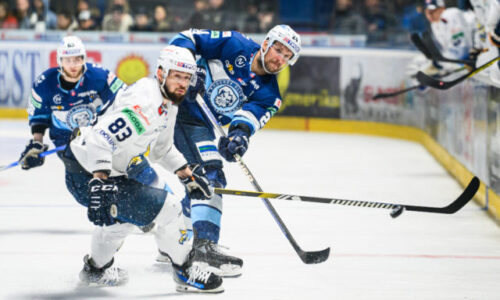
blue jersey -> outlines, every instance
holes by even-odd
[[[61,75],[58,68],[51,68],[44,72],[35,80],[31,91],[28,110],[30,126],[39,125],[45,126],[49,128],[49,137],[56,146],[66,144],[74,128],[92,125],[96,120],[98,115],[104,112],[107,107],[114,101],[116,95],[124,83],[112,73],[105,69],[94,64],[86,63],[86,70],[83,75],[72,90],[66,90],[62,88],[60,80]]]
[[[206,67],[207,72],[205,101],[220,123],[224,125],[229,123],[233,126],[244,122],[251,130],[251,134],[263,127],[278,110],[281,105],[281,98],[277,82],[276,75],[259,76],[251,71],[251,64],[261,46],[237,31],[217,31],[192,29],[179,34],[169,43],[179,46],[188,48],[201,57],[197,64]],[[188,99],[180,106],[180,115],[183,110],[188,112],[191,117],[207,123],[202,112],[195,101]]]

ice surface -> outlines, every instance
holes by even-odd
[[[500,299],[500,229],[477,204],[471,203],[454,215],[406,212],[396,219],[390,218],[388,210],[271,200],[294,237],[304,250],[332,249],[330,259],[320,265],[306,265],[301,262],[259,198],[225,197],[221,244],[230,246],[230,253],[243,258],[245,262],[242,278],[224,280],[225,293],[217,295],[187,295],[176,293],[170,266],[155,263],[156,247],[152,236],[139,233],[129,236],[116,257],[116,265],[128,270],[131,279],[127,286],[112,288],[85,288],[78,285],[78,273],[83,265],[82,258],[89,251],[91,226],[86,217],[86,210],[77,204],[65,188],[63,165],[54,154],[47,158],[44,166],[29,171],[13,168],[0,173],[0,299],[227,299],[445,299]],[[264,190],[270,192],[423,205],[442,206],[452,202],[463,190],[420,145],[411,142],[366,136],[276,131],[261,131],[251,138],[250,148],[244,159]],[[26,122],[2,121],[0,125],[1,165],[17,160],[30,136]],[[253,190],[236,164],[226,164],[227,188]]]

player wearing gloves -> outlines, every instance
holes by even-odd
[[[29,118],[29,123],[33,137],[28,143],[25,150],[21,153],[20,163],[23,169],[27,170],[34,167],[41,166],[44,162],[44,158],[38,155],[47,150],[48,145],[43,144],[43,139],[46,129],[49,129],[51,141],[57,146],[65,145],[74,128],[92,125],[100,114],[113,102],[117,93],[124,83],[113,74],[97,65],[86,62],[86,50],[80,39],[75,36],[63,37],[60,45],[57,49],[57,62],[59,67],[51,68],[44,72],[35,80],[31,91],[28,110]]]
[[[135,226],[146,226],[153,223],[158,226],[154,234],[159,250],[171,259],[178,291],[204,292],[222,292],[222,278],[212,273],[198,258],[185,234],[186,230],[180,199],[173,194],[167,184],[157,174],[149,162],[154,162],[175,173],[185,186],[188,194],[199,199],[213,198],[213,189],[204,175],[201,166],[188,167],[187,162],[173,144],[173,136],[178,107],[182,103],[192,75],[196,69],[196,64],[191,53],[184,48],[169,46],[163,49],[158,59],[158,66],[155,78],[143,78],[119,92],[115,101],[92,127],[84,127],[76,131],[64,154],[65,161],[72,166],[69,178],[72,184],[71,191],[79,203],[88,207],[88,219],[98,226],[92,235],[91,254],[84,257],[84,267],[80,274],[81,281],[89,285],[108,286],[124,284],[129,278],[124,270],[113,266],[113,257]]]
[[[244,155],[248,148],[251,136],[264,126],[279,109],[282,101],[275,75],[289,65],[293,65],[297,61],[301,47],[300,37],[293,29],[286,25],[278,25],[271,29],[261,46],[238,32],[232,31],[219,31],[191,29],[180,33],[172,40],[171,44],[186,48],[199,57],[198,68],[185,101],[180,105],[175,132],[175,144],[188,162],[202,165],[206,171],[206,175],[213,187],[225,187],[226,183],[221,156],[227,161],[235,161],[234,154]],[[202,253],[207,263],[217,268],[222,276],[240,276],[243,261],[239,258],[223,253],[217,244],[219,240],[222,211],[222,195],[215,195],[207,201],[187,196],[183,201],[183,210],[186,215],[190,215],[193,223],[195,252]],[[195,100],[196,94],[202,95],[209,108],[222,125],[229,125],[228,137],[221,137],[216,146],[214,130]]]

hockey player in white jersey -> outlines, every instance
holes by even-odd
[[[186,187],[188,193],[203,200],[213,196],[213,191],[202,172],[193,173],[186,161],[173,144],[173,135],[178,106],[182,102],[192,75],[197,70],[193,55],[186,49],[174,46],[167,46],[161,52],[155,79],[143,78],[120,92],[113,104],[94,126],[82,128],[76,131],[64,157],[75,159],[72,179],[82,187],[74,194],[78,201],[88,207],[88,217],[97,227],[92,235],[91,254],[84,257],[84,267],[80,274],[81,281],[89,285],[108,286],[124,284],[129,278],[124,270],[112,266],[115,254],[135,226],[145,226],[154,222],[157,226],[155,237],[159,249],[170,256],[174,269],[174,276],[178,291],[199,292],[223,292],[222,279],[197,262],[191,243],[185,235],[185,224],[181,209],[180,198],[173,194],[167,184],[156,173],[149,163],[154,162],[175,173]]]
[[[472,47],[472,28],[470,28],[471,24],[466,21],[465,13],[459,9],[454,7],[449,8],[445,8],[444,0],[426,0],[426,8],[425,13],[427,18],[431,24],[431,28],[434,35],[441,48],[443,56],[452,59],[467,59],[469,55],[469,51]]]
[[[445,8],[444,0],[425,0],[425,13],[426,17],[430,23],[432,32],[444,57],[451,59],[469,59],[470,52],[473,47],[473,33],[474,31],[472,22],[468,22],[465,12],[455,7]],[[423,72],[431,76],[439,73],[443,74],[456,69],[456,64],[439,62],[432,62],[432,65],[421,68]]]

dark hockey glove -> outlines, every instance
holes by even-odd
[[[21,165],[22,169],[27,170],[31,168],[36,167],[43,165],[45,158],[38,155],[41,153],[47,151],[48,145],[42,143],[38,141],[31,139],[22,153],[19,161]]]
[[[196,73],[192,76],[189,88],[187,92],[186,93],[186,98],[190,101],[195,101],[197,94],[199,94],[203,97],[205,93],[205,86],[206,72],[205,68],[198,66],[197,69]]]
[[[191,167],[192,172],[192,176],[180,180],[185,186],[190,198],[193,199],[198,199],[205,200],[213,197],[214,193],[214,190],[210,183],[206,177],[206,173],[203,167],[196,165]]]
[[[146,185],[152,185],[158,180],[158,176],[156,172],[150,165],[147,159],[141,154],[141,155],[134,157],[129,164],[126,171],[128,178],[136,181]]]
[[[218,150],[221,156],[227,161],[231,162],[235,162],[234,154],[239,154],[237,155],[243,156],[246,151],[247,151],[249,142],[249,136],[247,132],[243,130],[239,129],[229,130],[229,133],[227,137],[221,137],[218,144]]]
[[[117,216],[117,209],[116,205],[118,188],[112,180],[107,179],[93,178],[88,183],[90,199],[88,209],[88,219],[97,226],[101,226],[105,225],[108,226],[116,223],[115,217]]]

